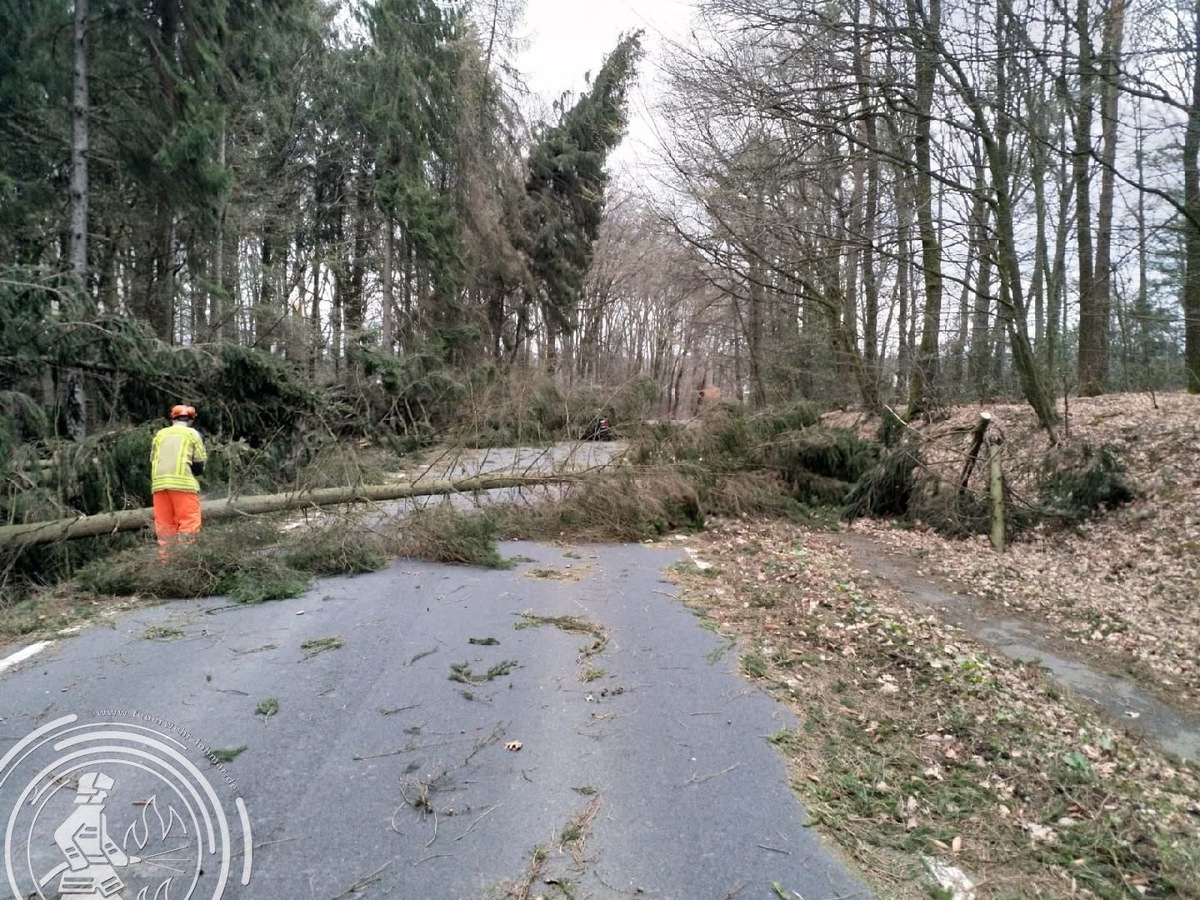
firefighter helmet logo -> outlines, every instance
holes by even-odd
[[[219,900],[232,879],[248,884],[252,862],[250,823],[244,801],[237,797],[232,825],[215,787],[191,758],[197,755],[210,765],[218,762],[210,751],[174,724],[133,711],[104,711],[137,720],[133,722],[103,721],[84,723],[71,714],[30,732],[0,759],[0,811],[8,811],[4,827],[4,866],[13,898],[93,900]],[[223,787],[237,786],[228,776]]]

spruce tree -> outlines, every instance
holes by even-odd
[[[531,281],[525,300],[540,305],[547,332],[548,365],[555,366],[558,338],[574,329],[576,308],[581,297],[603,214],[608,176],[604,168],[609,154],[622,140],[627,122],[627,95],[641,52],[641,31],[623,38],[606,58],[594,81],[570,109],[564,111],[555,125],[540,127],[528,159],[522,242],[529,261]]]
[[[441,331],[456,324],[462,275],[461,226],[455,214],[448,163],[459,111],[455,90],[455,75],[460,63],[456,39],[460,25],[457,15],[432,0],[378,0],[368,11],[367,22],[372,45],[363,60],[362,83],[366,89],[364,132],[374,151],[374,193],[383,218],[384,298],[385,343],[390,343],[393,270],[400,272],[406,317],[427,320],[436,339]]]

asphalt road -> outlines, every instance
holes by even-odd
[[[503,552],[528,559],[510,572],[399,562],[376,574],[323,580],[299,599],[231,609],[218,600],[174,603],[128,614],[53,645],[0,673],[0,817],[8,881],[0,895],[57,897],[72,842],[90,860],[75,875],[119,884],[125,900],[209,899],[225,880],[223,897],[287,900],[382,897],[440,900],[517,896],[706,900],[798,897],[809,900],[871,896],[810,828],[788,785],[784,765],[767,738],[794,723],[787,712],[735,674],[736,655],[677,600],[661,573],[682,554],[644,546],[590,548],[505,543]],[[106,855],[87,842],[96,831],[100,806],[112,848]],[[245,748],[218,768],[203,752]]]

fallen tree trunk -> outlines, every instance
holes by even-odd
[[[381,502],[415,497],[459,494],[499,489],[568,483],[578,479],[579,473],[560,473],[540,476],[476,476],[460,480],[401,485],[397,484],[324,488],[296,492],[205,501],[201,505],[204,522],[309,507],[362,502]],[[0,526],[0,549],[27,546],[136,530],[153,524],[153,508],[139,508],[42,522]]]

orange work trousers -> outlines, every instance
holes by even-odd
[[[160,546],[165,546],[179,535],[194,535],[201,531],[201,507],[198,493],[178,490],[160,490],[153,493],[153,503],[157,541]]]

